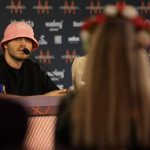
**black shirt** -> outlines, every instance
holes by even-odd
[[[8,65],[6,61],[5,60],[3,55],[1,55],[0,58],[0,84],[4,85],[7,94],[12,94],[25,96],[38,95],[44,94],[51,91],[60,89],[51,81],[51,80],[49,76],[43,71],[41,69],[38,63],[31,61],[33,60],[27,59],[25,60],[22,65],[20,69],[15,69]]]

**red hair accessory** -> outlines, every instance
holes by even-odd
[[[141,29],[145,29],[149,31],[150,31],[150,23],[139,16],[138,12],[133,6],[127,5],[120,3],[122,4],[114,5],[108,5],[104,8],[103,13],[104,14],[92,17],[91,18],[86,20],[83,24],[81,28],[81,30],[89,30],[89,31],[93,28],[99,24],[102,24],[108,21],[106,20],[109,18],[117,17],[115,16],[119,15],[126,19],[130,22],[134,24],[136,28]]]
[[[96,16],[89,18],[91,19],[86,20],[81,28],[81,37],[85,42],[89,37],[91,35],[89,35],[93,30],[94,29],[100,24],[106,23],[110,18],[114,18],[118,16],[119,16],[125,19],[133,24],[138,31],[137,34],[137,38],[139,42],[142,46],[146,47],[150,45],[150,22],[147,20],[146,20],[139,16],[138,11],[133,6],[127,5],[120,3],[122,4],[112,5],[108,5],[104,8],[103,13],[104,14]]]

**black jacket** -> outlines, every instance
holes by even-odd
[[[12,94],[26,96],[36,95],[40,95],[48,92],[51,91],[59,89],[51,80],[49,76],[43,71],[41,69],[38,63],[34,62],[29,59],[26,59],[23,63],[20,69],[15,69],[8,65],[5,60],[3,55],[1,55],[0,58],[0,84],[4,85],[7,94]]]

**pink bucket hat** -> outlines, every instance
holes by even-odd
[[[6,27],[6,28],[4,32],[4,36],[1,42],[1,46],[4,50],[3,44],[4,46],[4,43],[10,40],[12,40],[16,38],[23,37],[25,37],[31,39],[33,42],[33,50],[37,49],[39,46],[38,42],[37,41],[34,36],[34,33],[32,27],[28,24],[24,22],[14,22],[10,24]]]

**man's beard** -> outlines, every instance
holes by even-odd
[[[24,58],[19,58],[13,55],[10,56],[15,60],[19,62],[22,62],[26,59]]]

